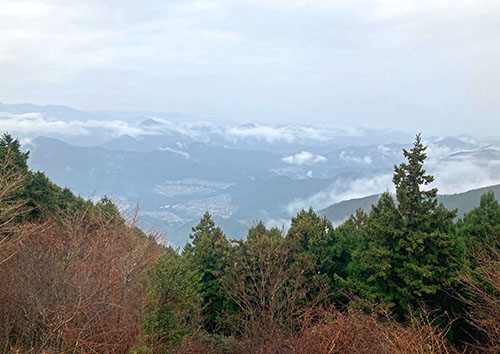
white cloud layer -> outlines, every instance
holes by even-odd
[[[381,174],[371,177],[353,179],[338,179],[326,190],[315,194],[308,198],[304,199],[298,199],[286,206],[286,211],[289,215],[293,215],[302,209],[306,209],[311,206],[316,210],[320,210],[332,204],[351,199],[364,197],[369,195],[376,194],[386,191],[393,191],[392,180],[392,174]]]
[[[352,162],[358,164],[364,164],[368,165],[372,164],[372,158],[368,155],[366,155],[362,157],[354,156],[344,151],[343,151],[339,154],[339,158],[343,161],[348,162]]]
[[[110,137],[117,137],[125,134],[132,136],[155,134],[156,133],[132,126],[124,121],[116,120],[99,120],[77,121],[68,122],[44,117],[42,114],[38,113],[12,114],[13,113],[0,112],[0,131],[6,131],[21,134],[29,134],[37,136],[44,135],[59,135],[68,137],[90,135],[94,129],[100,132],[108,132]]]
[[[281,160],[286,163],[289,164],[301,166],[309,166],[321,163],[327,162],[327,158],[323,156],[319,155],[315,155],[310,152],[306,151],[301,152],[291,156],[283,157]]]

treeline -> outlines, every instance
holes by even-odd
[[[3,164],[0,185],[1,224],[0,255],[0,343],[4,352],[195,353],[414,353],[500,352],[500,206],[491,192],[482,196],[479,206],[455,222],[456,214],[437,202],[437,190],[428,186],[434,179],[424,171],[425,147],[418,135],[411,150],[402,150],[407,162],[395,167],[393,180],[397,194],[384,193],[368,215],[360,209],[338,228],[309,209],[301,211],[293,218],[288,232],[259,223],[250,229],[245,239],[229,240],[206,212],[190,236],[191,240],[181,251],[161,246],[122,217],[109,198],[95,204],[81,199],[48,182],[38,188],[27,188],[31,176],[37,175],[26,168],[27,155],[21,152],[17,141],[5,135],[0,143]],[[47,188],[54,191],[48,200],[45,192]]]

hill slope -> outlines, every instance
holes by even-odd
[[[487,187],[476,189],[461,193],[446,195],[439,195],[438,200],[444,204],[449,210],[458,209],[458,217],[462,217],[466,213],[475,207],[479,205],[480,196],[492,190],[500,201],[500,184]],[[335,223],[339,223],[346,219],[356,211],[356,209],[361,208],[367,212],[371,211],[371,206],[377,202],[381,194],[377,194],[361,198],[348,200],[333,204],[319,211],[318,214],[325,217]]]

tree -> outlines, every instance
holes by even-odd
[[[312,298],[312,294],[316,293],[314,278],[316,274],[312,271],[313,264],[308,257],[297,257],[297,250],[289,240],[283,237],[282,232],[277,228],[267,229],[261,221],[255,226],[249,230],[247,240],[238,240],[231,254],[231,265],[224,274],[223,281],[225,294],[235,302],[236,312],[233,330],[243,336],[262,345],[272,343],[278,335],[294,333],[299,328],[304,315],[317,307],[320,296]]]
[[[403,284],[397,273],[397,267],[400,266],[397,253],[398,244],[402,236],[402,220],[392,197],[389,193],[382,193],[377,205],[373,206],[358,243],[351,256],[352,261],[348,266],[348,279],[352,289],[365,299],[373,300],[393,310],[401,296],[400,291]]]
[[[323,291],[324,283],[329,284],[332,282],[330,278],[332,265],[332,260],[329,256],[329,246],[331,245],[334,228],[331,222],[324,217],[322,219],[311,207],[307,210],[301,210],[291,221],[291,225],[287,233],[285,240],[287,246],[290,250],[290,254],[288,255],[290,268],[300,268],[298,271],[305,277],[309,279],[309,285],[311,292],[311,298],[313,298]]]
[[[468,254],[473,250],[478,251],[482,249],[484,250],[489,247],[498,247],[497,238],[500,233],[500,205],[496,199],[493,191],[491,191],[481,196],[479,206],[464,215],[462,219],[457,222],[457,233],[463,238],[467,245]]]
[[[192,244],[187,244],[184,250],[183,254],[189,258],[195,270],[198,271],[201,277],[201,289],[204,304],[203,313],[205,324],[205,329],[211,332],[215,332],[220,329],[224,310],[226,306],[227,301],[222,291],[221,284],[221,277],[227,265],[227,258],[231,245],[220,228],[216,226],[209,213],[207,211],[202,217],[198,225],[192,228],[193,233],[189,236],[192,240]]]
[[[368,216],[364,210],[359,207],[354,215],[351,215],[344,223],[340,225],[334,230],[329,243],[324,252],[325,254],[322,260],[322,270],[327,273],[330,279],[330,283],[332,290],[339,290],[344,291],[349,289],[345,282],[352,267],[352,259],[354,252],[362,241],[366,240],[366,224],[368,220]]]
[[[150,348],[154,348],[155,352],[162,352],[179,345],[186,336],[196,332],[201,326],[201,318],[202,298],[200,294],[200,278],[198,273],[191,268],[186,257],[181,256],[172,249],[166,249],[160,256],[150,271],[147,281],[147,294],[144,300],[144,310],[143,329],[141,335],[142,344]]]
[[[17,169],[27,172],[28,170],[27,159],[28,161],[29,152],[21,152],[21,146],[18,140],[13,138],[10,134],[4,133],[0,138],[0,160],[10,160],[12,165]]]
[[[421,190],[421,187],[429,184],[434,181],[434,177],[430,175],[426,175],[423,166],[424,161],[427,157],[425,153],[426,148],[421,141],[421,135],[418,134],[410,151],[403,149],[403,155],[409,161],[406,163],[402,163],[394,168],[393,182],[396,188],[396,195],[398,203],[398,209],[405,222],[406,226],[411,229],[420,228],[437,205],[437,188],[433,188],[428,190]]]
[[[410,309],[416,310],[422,306],[443,311],[454,311],[447,292],[456,282],[456,271],[462,256],[461,244],[455,234],[453,220],[457,211],[449,211],[442,205],[437,203],[437,189],[422,190],[422,187],[431,183],[434,179],[423,168],[426,147],[422,144],[420,135],[417,135],[413,146],[409,151],[404,148],[403,153],[407,161],[394,168],[394,183],[396,188],[397,206],[388,193],[384,193],[370,214],[366,227],[366,239],[360,243],[353,255],[354,263],[351,269],[350,279],[356,286],[357,292],[365,297],[387,304],[400,319],[404,318]]]

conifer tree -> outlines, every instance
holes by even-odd
[[[468,246],[467,249],[470,251],[478,251],[483,248],[492,247],[498,247],[498,243],[500,240],[500,205],[496,199],[493,191],[491,191],[481,196],[479,206],[464,215],[462,219],[457,222],[457,231]]]
[[[9,159],[15,167],[27,173],[28,169],[27,160],[28,160],[29,152],[21,152],[21,145],[18,140],[13,138],[10,134],[4,133],[0,138],[0,159],[4,160]]]
[[[428,190],[423,190],[420,188],[434,182],[434,177],[430,175],[426,175],[426,171],[422,168],[427,155],[425,154],[426,148],[421,141],[421,135],[418,134],[413,144],[413,148],[409,150],[403,149],[403,155],[409,161],[406,163],[402,163],[394,168],[393,182],[396,189],[396,195],[398,203],[398,209],[405,222],[406,226],[410,228],[419,228],[432,211],[436,209],[437,203],[437,188],[433,188]]]
[[[407,161],[395,167],[393,180],[396,190],[397,205],[388,193],[383,194],[377,205],[373,207],[366,225],[365,239],[360,242],[352,257],[353,261],[349,276],[351,282],[358,293],[364,297],[387,304],[399,318],[403,319],[410,309],[417,310],[422,306],[445,311],[453,311],[449,297],[446,293],[455,282],[455,275],[462,250],[455,234],[453,220],[457,211],[448,211],[442,204],[438,205],[436,187],[425,191],[423,187],[433,182],[433,177],[427,174],[423,167],[426,156],[425,152],[426,148],[421,141],[421,136],[417,134],[412,150],[402,150]]]
[[[341,287],[345,290],[346,286],[344,282],[348,275],[351,267],[352,257],[353,253],[356,249],[361,241],[366,239],[366,224],[368,220],[368,216],[363,209],[358,208],[355,214],[351,215],[345,222],[337,227],[333,232],[329,243],[325,252],[325,257],[323,260],[324,267],[331,280],[331,285],[336,288]]]
[[[207,211],[202,217],[198,225],[192,228],[192,233],[190,237],[192,240],[192,245],[188,244],[185,248],[183,254],[190,258],[192,264],[199,273],[201,277],[201,291],[203,295],[203,300],[204,306],[203,313],[205,320],[205,328],[211,332],[215,332],[220,329],[220,325],[226,300],[221,287],[221,277],[227,265],[227,259],[231,246],[225,235],[220,228],[216,226],[210,215]]]

